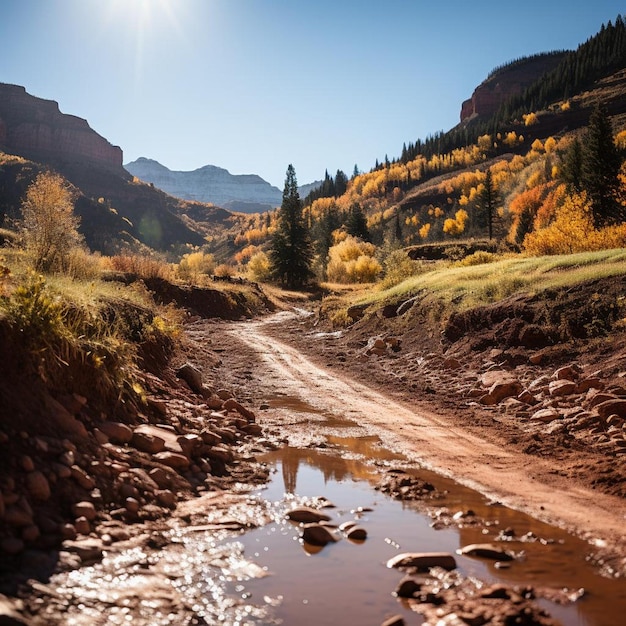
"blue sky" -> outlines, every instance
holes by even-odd
[[[287,164],[293,163],[301,185],[341,168],[350,175],[355,164],[368,171],[377,159],[398,156],[403,144],[452,127],[458,122],[461,104],[494,67],[522,56],[550,50],[575,48],[626,9],[626,4],[613,0],[527,0],[523,2],[448,0],[19,0],[0,0],[0,81],[22,85],[33,95],[58,101],[61,111],[87,119],[93,129],[123,149],[125,163],[145,155],[175,170],[190,170],[212,163],[237,174],[256,173],[282,189]]]

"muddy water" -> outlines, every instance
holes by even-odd
[[[385,567],[386,560],[404,551],[453,551],[471,543],[494,542],[505,529],[514,530],[514,540],[502,545],[518,556],[508,569],[497,569],[493,562],[457,555],[459,573],[489,583],[496,582],[554,590],[560,601],[538,600],[539,604],[566,626],[606,626],[626,623],[626,580],[602,577],[591,563],[592,547],[565,532],[485,499],[481,494],[425,470],[410,469],[401,455],[383,449],[376,436],[359,436],[354,422],[320,415],[309,407],[316,431],[325,433],[323,448],[299,448],[287,446],[260,458],[274,467],[273,479],[261,495],[279,512],[294,503],[322,496],[336,506],[325,510],[336,524],[355,519],[368,531],[367,541],[358,544],[344,539],[321,549],[302,545],[298,526],[281,518],[240,538],[244,553],[270,575],[263,578],[229,583],[229,590],[254,605],[265,604],[269,611],[259,623],[305,624],[379,624],[386,618],[400,612],[408,624],[420,624],[422,619],[392,594],[403,574]],[[406,503],[392,500],[372,487],[390,468],[404,467],[435,486],[438,497],[433,500]],[[307,408],[293,398],[274,399],[273,404],[306,413]],[[472,510],[474,517],[454,520],[454,514]],[[578,599],[561,604],[567,596]]]

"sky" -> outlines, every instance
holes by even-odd
[[[494,67],[521,57],[555,49],[574,49],[626,9],[624,0],[526,0],[519,2],[480,0],[149,0],[0,0],[0,82],[22,85],[31,95],[57,101],[62,112],[87,119],[92,129],[123,150],[125,164],[142,156],[154,159],[173,170],[192,170],[211,163],[235,174],[257,174],[282,189],[288,164],[294,164],[299,184],[312,182],[340,168],[350,176],[355,166],[366,172],[378,161],[399,156],[403,145],[458,124],[461,106]]]

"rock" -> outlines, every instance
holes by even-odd
[[[577,382],[575,393],[579,394],[587,392],[590,389],[595,389],[602,390],[604,387],[604,383],[597,377],[590,377],[581,380]]]
[[[355,521],[353,520],[342,523],[339,527],[339,531],[346,533],[347,532],[352,528],[356,527],[359,524]]]
[[[417,593],[421,591],[422,581],[410,576],[405,576],[399,583],[394,592],[394,595],[401,598],[412,598]]]
[[[53,463],[52,468],[56,476],[61,479],[66,479],[71,477],[71,471],[70,467],[64,464],[58,463]]]
[[[31,457],[27,455],[25,455],[20,458],[20,465],[22,469],[26,472],[33,472],[35,468],[34,462],[33,461]]]
[[[70,523],[62,524],[61,531],[61,535],[63,539],[72,540],[76,539],[77,535],[77,531],[75,525]]]
[[[169,488],[172,483],[173,477],[166,472],[163,468],[153,468],[149,473],[149,477],[155,482],[160,489],[165,489]]]
[[[74,439],[83,439],[87,438],[88,434],[84,424],[75,418],[65,407],[52,397],[46,395],[45,402],[45,407],[50,420],[64,435]]]
[[[363,541],[367,539],[367,531],[362,527],[357,525],[351,528],[345,533],[347,538],[348,539],[354,541]]]
[[[507,398],[512,397],[517,397],[522,392],[523,388],[519,381],[506,377],[493,383],[489,390],[488,395],[498,403]]]
[[[303,523],[307,523],[325,521],[329,521],[331,518],[327,515],[314,508],[301,506],[303,507],[297,507],[286,513],[286,518],[292,521]]]
[[[45,501],[49,499],[51,494],[50,486],[47,478],[41,471],[32,471],[25,476],[25,483],[29,496],[36,500]]]
[[[140,508],[140,504],[138,500],[132,497],[127,497],[125,500],[125,506],[126,510],[132,514],[137,514]]]
[[[223,408],[230,411],[231,410],[237,411],[237,412],[250,422],[254,422],[256,418],[254,413],[241,405],[240,403],[233,398],[230,398],[225,400],[223,404]]]
[[[587,404],[588,408],[593,408],[598,405],[604,402],[611,400],[620,400],[617,396],[611,393],[599,392],[594,391],[596,390],[590,390],[587,395],[588,402]]]
[[[88,519],[83,516],[79,516],[81,517],[76,518],[74,524],[77,533],[83,535],[88,535],[91,531],[91,525]]]
[[[539,365],[542,361],[544,357],[543,353],[539,352],[536,352],[529,356],[529,362],[534,365]]]
[[[203,390],[202,374],[199,370],[189,363],[186,363],[177,370],[176,373],[178,377],[186,382],[192,391],[201,395]]]
[[[576,392],[577,383],[568,379],[559,379],[549,383],[549,394],[552,396],[561,396],[570,395]]]
[[[167,489],[160,490],[156,490],[155,494],[157,501],[160,505],[171,509],[175,508],[176,504],[176,498],[175,494],[171,491]]]
[[[518,395],[517,400],[525,404],[533,405],[538,403],[537,399],[529,390],[524,390]]]
[[[164,450],[165,446],[165,439],[150,433],[142,432],[136,429],[133,433],[130,443],[135,449],[151,454],[155,454]]]
[[[427,570],[433,567],[442,567],[443,569],[450,570],[456,569],[456,561],[453,555],[449,553],[436,552],[430,553],[401,553],[392,558],[387,561],[387,568],[416,568],[420,570]]]
[[[234,395],[230,390],[224,389],[219,389],[214,393],[223,401],[225,401],[230,399],[234,399]]]
[[[218,410],[222,408],[223,402],[217,395],[211,394],[205,401],[208,407],[213,410]]]
[[[518,341],[519,345],[524,347],[534,349],[543,347],[550,343],[549,337],[541,327],[534,325],[528,325],[523,327],[519,335],[519,339]]]
[[[77,554],[83,563],[88,563],[96,561],[102,558],[103,546],[102,542],[100,540],[93,538],[87,538],[80,540],[65,540],[62,545],[66,551]]]
[[[92,477],[87,474],[82,468],[77,465],[74,465],[70,468],[72,477],[81,487],[87,490],[92,490],[95,486],[95,482]]]
[[[385,620],[381,625],[382,626],[405,626],[405,621],[402,616],[398,615],[395,615]]]
[[[557,410],[553,408],[545,408],[537,411],[529,418],[533,421],[539,421],[544,423],[548,423],[560,418],[561,416]]]
[[[203,443],[209,446],[213,446],[217,444],[221,443],[222,439],[220,435],[208,429],[205,429],[200,432],[200,438],[202,439]]]
[[[188,468],[190,464],[190,459],[182,454],[168,451],[163,451],[153,456],[154,460],[162,464],[177,470],[183,470]]]
[[[98,428],[93,428],[92,433],[95,439],[98,444],[103,445],[107,443],[109,443],[110,440],[108,436]]]
[[[497,546],[492,544],[470,544],[457,550],[457,554],[468,556],[472,556],[501,561],[509,561],[513,560],[512,555],[508,552]]]
[[[303,525],[303,533],[302,537],[305,543],[316,546],[323,546],[329,543],[338,541],[338,539],[329,527],[315,523]]]
[[[600,403],[595,406],[595,409],[601,418],[605,419],[611,415],[615,414],[624,419],[626,419],[626,400],[620,399],[611,399]]]
[[[353,305],[349,307],[346,312],[348,316],[353,320],[351,321],[357,321],[362,318],[366,309],[368,305],[362,304],[357,305]]]
[[[125,424],[117,422],[103,422],[98,428],[109,438],[111,442],[119,444],[125,444],[130,442],[134,433],[131,428]]]
[[[245,433],[254,436],[258,436],[263,434],[263,428],[258,424],[254,423],[250,423],[240,429]]]
[[[558,369],[554,372],[553,377],[554,379],[559,380],[577,381],[579,377],[580,369],[579,367],[572,365],[568,365],[570,366],[565,366]]]
[[[96,518],[97,512],[95,507],[93,503],[88,501],[81,501],[72,505],[72,512],[74,516],[79,517],[85,517],[88,521],[92,521]]]

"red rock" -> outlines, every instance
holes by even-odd
[[[255,417],[254,413],[246,408],[233,398],[231,398],[226,400],[223,404],[223,408],[227,410],[235,410],[241,415],[249,421],[254,421]]]
[[[600,403],[595,406],[595,409],[601,418],[605,419],[614,414],[617,415],[623,419],[626,419],[626,400],[620,399],[611,399]]]
[[[576,382],[572,381],[568,379],[559,379],[549,383],[549,392],[551,396],[562,396],[574,394],[577,386]]]
[[[604,387],[604,383],[597,377],[591,377],[580,380],[577,384],[575,394],[584,393],[591,389],[595,389],[602,390]]]
[[[569,365],[560,368],[555,371],[553,377],[557,380],[563,380],[574,381],[578,380],[579,376],[579,368],[573,365]]]
[[[538,421],[548,423],[560,418],[560,413],[556,409],[552,408],[545,408],[537,411],[529,418],[534,421]]]
[[[26,487],[29,494],[35,500],[45,501],[50,498],[51,492],[48,480],[42,472],[38,471],[34,471],[26,474],[25,481]]]
[[[168,451],[164,451],[157,454],[153,457],[155,461],[172,468],[179,470],[188,468],[190,464],[190,459],[182,454]]]
[[[92,490],[95,486],[95,482],[92,477],[87,474],[82,468],[77,465],[73,465],[70,469],[71,469],[72,478],[83,488],[87,490]]]
[[[102,432],[113,442],[119,444],[125,444],[131,441],[133,433],[132,429],[127,425],[117,422],[103,422],[99,427]]]
[[[414,567],[422,570],[426,570],[435,567],[441,567],[448,570],[452,570],[456,568],[456,560],[452,554],[441,552],[433,552],[431,553],[401,553],[392,558],[387,561],[387,567],[391,568]]]
[[[87,520],[92,521],[96,518],[97,511],[93,503],[88,501],[84,501],[76,503],[72,506],[72,513],[77,517],[85,517]]]
[[[148,433],[135,430],[133,433],[130,443],[135,449],[151,454],[155,454],[165,449],[165,440],[158,436]]]

